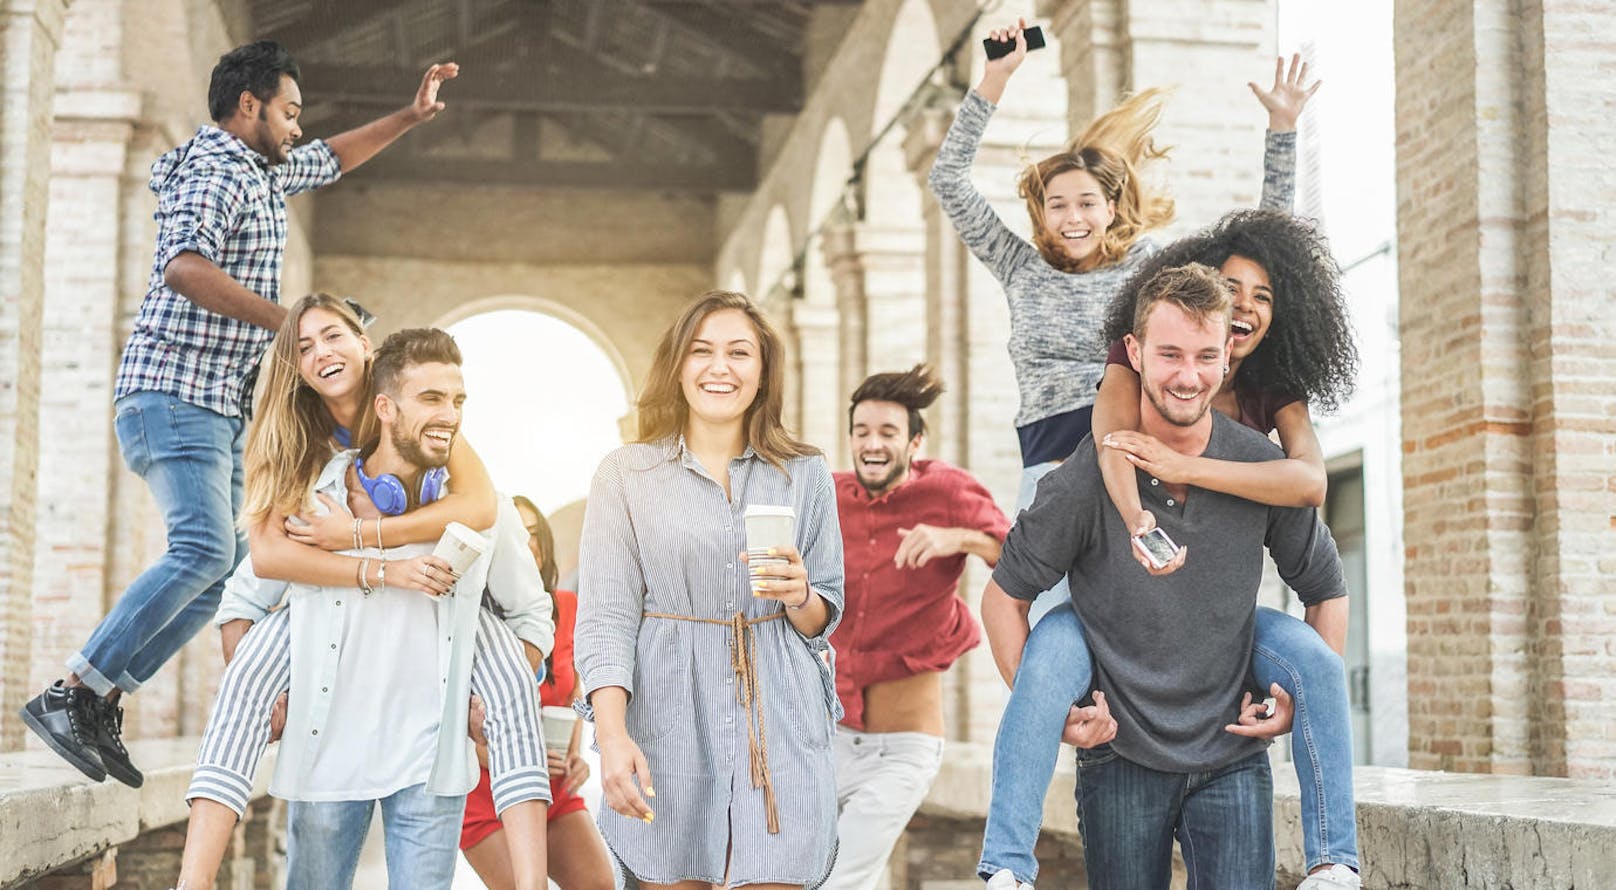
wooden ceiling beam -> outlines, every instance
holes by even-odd
[[[481,185],[501,187],[515,186],[532,188],[688,192],[749,191],[757,186],[752,165],[718,164],[699,166],[683,166],[651,162],[459,161],[417,158],[387,154],[380,155],[344,178],[352,183],[402,183],[426,185]]]
[[[769,80],[657,77],[629,78],[619,74],[609,77],[594,77],[588,72],[566,71],[553,75],[538,70],[498,71],[465,64],[458,79],[444,85],[442,97],[449,106],[537,112],[610,108],[661,113],[709,113],[726,110],[766,113],[793,113],[801,109],[800,81],[787,78]],[[422,73],[401,67],[310,64],[302,67],[302,86],[312,101],[354,106],[400,107],[409,101]]]

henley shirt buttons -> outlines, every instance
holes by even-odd
[[[1167,506],[1175,506],[1175,499],[1169,498],[1166,502]]]
[[[337,644],[333,642],[330,646],[331,649],[334,650],[337,648]]]
[[[339,606],[343,605],[341,600],[336,600],[335,605]]]
[[[1155,478],[1151,478],[1151,486],[1155,486],[1159,485],[1159,480]]]

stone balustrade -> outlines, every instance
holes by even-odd
[[[1359,766],[1354,775],[1365,890],[1396,888],[1510,888],[1514,890],[1559,890],[1616,886],[1616,785],[1594,780],[1453,773]],[[892,890],[947,890],[981,886],[974,876],[991,784],[990,745],[951,742],[936,782],[893,859]],[[1044,805],[1044,832],[1037,851],[1040,862],[1040,886],[1071,888],[1084,886],[1074,798],[1075,769],[1069,752],[1064,752]],[[1275,811],[1279,888],[1294,888],[1304,874],[1297,779],[1289,762],[1274,763]]]
[[[98,890],[109,887],[167,887],[177,878],[188,810],[183,796],[191,778],[198,738],[140,740],[129,744],[132,759],[145,770],[145,786],[135,790],[113,780],[92,783],[50,751],[38,750],[0,755],[0,888],[39,890]],[[278,866],[282,827],[279,803],[265,795],[276,755],[272,747],[261,763],[254,801],[246,819],[239,824],[217,886],[234,890],[276,885],[272,877],[263,883],[259,872],[272,873]]]

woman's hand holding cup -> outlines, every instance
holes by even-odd
[[[761,553],[755,561],[747,552],[741,552],[741,559],[748,564],[753,595],[760,598],[777,600],[788,607],[799,608],[806,604],[812,594],[808,584],[807,573],[800,554],[796,548],[789,546],[768,548],[767,553],[769,558],[764,558]]]

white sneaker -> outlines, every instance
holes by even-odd
[[[1307,876],[1296,890],[1361,890],[1361,876],[1349,867],[1339,864],[1333,864],[1328,868]]]
[[[1034,890],[1032,883],[1023,882],[1018,883],[1014,874],[1010,869],[1001,869],[989,878],[986,884],[986,890]]]

